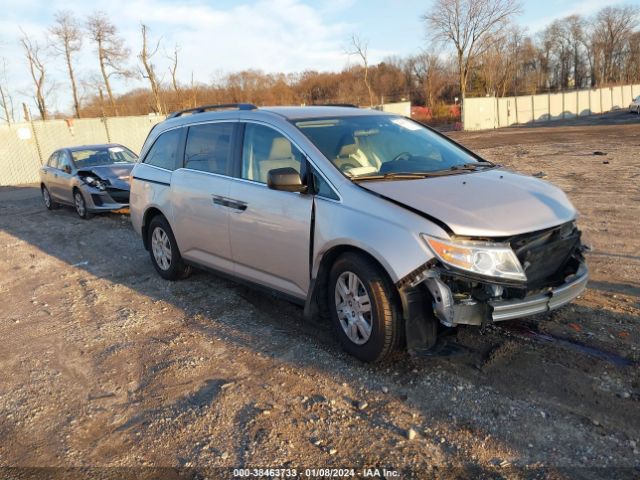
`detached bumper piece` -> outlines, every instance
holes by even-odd
[[[491,317],[494,322],[507,320],[547,312],[558,308],[570,302],[578,296],[585,290],[588,280],[588,268],[583,264],[572,278],[569,278],[564,285],[554,288],[547,292],[520,299],[509,300],[489,301],[489,304],[492,309]]]

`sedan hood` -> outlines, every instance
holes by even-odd
[[[414,180],[377,181],[361,182],[361,186],[385,197],[420,211],[445,223],[456,235],[475,237],[503,237],[536,231],[551,227],[573,220],[576,216],[576,210],[563,192],[545,181],[499,169]]]
[[[134,163],[119,163],[117,164],[104,165],[84,168],[78,170],[78,174],[81,175],[92,174],[104,180],[108,180],[111,185],[118,188],[129,189],[129,178],[134,165]]]

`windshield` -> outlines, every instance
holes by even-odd
[[[73,151],[71,153],[74,162],[79,170],[80,169],[97,166],[106,165],[117,163],[132,163],[136,161],[137,157],[133,152],[123,147],[117,147],[108,147],[85,149]]]
[[[454,171],[460,168],[473,169],[477,166],[488,166],[485,162],[478,163],[476,158],[432,131],[417,123],[403,117],[380,115],[367,115],[354,117],[328,118],[299,121],[294,123],[338,169],[351,178],[363,178],[384,175],[388,177],[405,178],[412,174],[427,174],[431,172]],[[404,177],[396,174],[405,174]]]

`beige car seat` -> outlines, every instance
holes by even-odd
[[[338,158],[340,165],[351,165],[355,168],[362,167],[373,167],[377,170],[379,167],[379,162],[376,157],[369,159],[367,156],[355,143],[343,145],[339,151]]]
[[[277,137],[273,139],[270,152],[268,159],[258,162],[259,170],[259,177],[261,182],[267,183],[268,172],[273,169],[280,168],[291,167],[300,172],[300,161],[293,155],[292,146],[288,139],[281,137]]]

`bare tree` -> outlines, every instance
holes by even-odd
[[[154,49],[150,50],[148,46],[148,41],[147,34],[148,28],[145,24],[141,24],[142,44],[142,48],[138,56],[143,65],[144,71],[141,72],[142,77],[148,79],[151,89],[155,105],[155,111],[158,115],[162,113],[162,106],[160,96],[160,86],[156,75],[154,66],[151,61],[152,57],[157,53],[160,45],[160,38],[158,41]]]
[[[172,63],[169,67],[169,71],[171,75],[173,89],[176,94],[179,94],[179,85],[177,79],[178,58],[179,56],[180,48],[178,44],[175,44],[173,52],[169,59]]]
[[[127,76],[130,74],[122,64],[128,59],[130,52],[125,46],[122,38],[117,35],[117,29],[110,21],[106,14],[98,11],[91,15],[87,22],[86,27],[93,42],[96,44],[100,67],[101,72],[113,114],[118,115],[118,111],[116,106],[110,81],[110,78],[115,75]]]
[[[82,36],[78,22],[70,11],[60,11],[55,14],[55,25],[50,28],[50,32],[53,38],[51,43],[52,47],[57,54],[64,56],[72,89],[75,116],[80,119],[80,106],[76,81],[72,60],[72,56],[80,50],[82,43]]]
[[[47,116],[47,111],[45,97],[45,84],[46,70],[42,59],[43,51],[37,41],[32,42],[25,32],[21,29],[22,35],[20,41],[24,49],[26,57],[28,61],[30,73],[35,87],[35,100],[42,120],[46,120]]]
[[[374,103],[373,96],[373,92],[369,78],[368,48],[368,43],[364,41],[358,36],[354,34],[351,38],[350,47],[346,54],[359,56],[363,64],[364,72],[364,82],[368,92],[370,106],[373,107]]]
[[[520,11],[520,5],[518,0],[435,0],[430,11],[426,13],[423,17],[428,27],[432,29],[431,36],[435,39],[452,43],[455,49],[459,74],[459,86],[462,98],[464,98],[471,68],[475,58],[489,47],[494,40],[494,34],[514,15]]]
[[[423,92],[426,105],[432,109],[449,79],[447,77],[446,69],[438,54],[432,51],[426,51],[421,54],[410,59],[411,73],[414,78]]]
[[[638,14],[640,9],[636,6],[627,5],[618,7],[606,7],[599,11],[594,19],[592,36],[596,58],[594,63],[600,67],[600,71],[596,73],[602,82],[616,82],[621,80],[626,47],[631,35],[638,24]]]
[[[0,102],[2,109],[4,113],[4,119],[9,125],[15,122],[13,101],[8,85],[6,71],[6,59],[2,57],[2,70],[0,73]]]
[[[491,95],[504,97],[508,89],[514,85],[516,81],[518,67],[518,63],[523,42],[523,34],[519,27],[515,25],[510,25],[498,35],[497,41],[493,42],[482,54],[478,56],[474,70],[475,85],[481,84],[484,88],[484,93]]]

